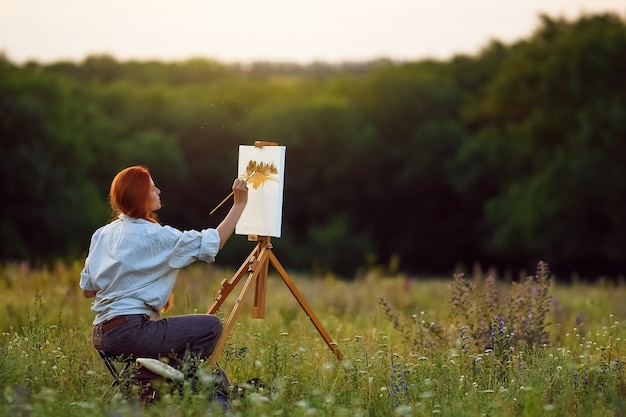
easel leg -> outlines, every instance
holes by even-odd
[[[244,301],[254,286],[256,291],[252,313],[252,318],[263,318],[265,310],[266,288],[268,276],[269,264],[271,263],[298,302],[328,346],[340,362],[344,359],[336,344],[329,335],[287,273],[271,250],[272,246],[269,242],[269,238],[260,238],[256,247],[232,278],[227,281],[222,281],[218,296],[208,311],[209,314],[214,314],[244,275],[248,272],[248,277],[219,338],[209,360],[210,365],[215,365],[235,325]]]
[[[250,271],[259,251],[258,245],[251,253],[241,266],[233,277],[229,280],[223,280],[220,285],[220,289],[218,291],[218,295],[208,310],[206,314],[215,314],[219,308],[235,287],[243,276]]]
[[[302,308],[313,323],[319,333],[336,356],[339,361],[343,361],[343,356],[337,347],[336,342],[334,342],[315,315],[315,314],[306,301],[274,254],[270,251],[268,255],[271,263],[283,280]]]
[[[210,365],[215,365],[216,362],[222,351],[239,315],[240,311],[243,306],[242,301],[246,299],[250,291],[256,283],[262,271],[267,271],[267,268],[259,268],[258,265],[267,264],[270,251],[265,246],[260,249],[258,258],[256,258],[252,261],[254,264],[250,266],[251,271],[239,297],[237,299],[220,337],[213,351],[209,360]]]
[[[256,280],[256,289],[254,299],[254,303],[251,314],[252,318],[260,319],[264,318],[265,308],[266,293],[268,274],[269,266],[269,262],[266,261],[257,265],[260,269],[259,274]]]

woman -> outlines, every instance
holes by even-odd
[[[180,369],[184,359],[205,359],[210,356],[222,331],[221,321],[215,315],[197,314],[160,319],[160,311],[166,311],[171,305],[171,294],[179,269],[199,260],[213,262],[217,254],[232,234],[247,203],[248,189],[245,181],[236,178],[233,185],[234,203],[223,221],[214,229],[183,231],[158,224],[155,212],[161,208],[160,191],[155,185],[147,168],[134,165],[119,172],[112,181],[110,192],[110,204],[116,216],[113,221],[95,231],[92,237],[84,268],[81,273],[80,286],[86,298],[95,297],[92,310],[96,312],[92,334],[93,345],[111,357],[150,358],[168,358],[171,365]]]

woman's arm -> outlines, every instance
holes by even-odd
[[[248,192],[247,181],[240,179],[235,179],[232,189],[233,190],[234,200],[233,205],[228,213],[221,223],[216,228],[220,237],[220,250],[222,249],[226,242],[234,232],[236,225],[240,218],[246,206],[248,198]]]

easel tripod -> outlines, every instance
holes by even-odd
[[[269,264],[271,263],[309,318],[338,360],[342,360],[343,356],[318,319],[272,251],[271,238],[266,236],[251,236],[249,240],[257,240],[257,245],[231,279],[222,281],[218,294],[207,313],[214,314],[244,275],[248,272],[248,277],[225,325],[221,336],[210,358],[210,364],[214,365],[220,355],[233,328],[244,302],[254,286],[255,289],[254,304],[252,310],[252,318],[263,318],[265,313],[265,302]]]

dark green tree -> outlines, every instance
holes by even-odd
[[[626,121],[626,81],[622,75],[626,70],[626,26],[617,16],[611,15],[585,16],[574,23],[543,16],[542,25],[531,38],[513,45],[505,61],[468,114],[470,123],[481,127],[476,142],[467,144],[461,153],[485,162],[481,173],[472,175],[474,183],[472,190],[487,187],[487,196],[495,189],[496,193],[485,205],[485,217],[490,229],[489,251],[494,254],[521,259],[545,256],[555,268],[588,270],[591,265],[597,266],[605,262],[616,264],[623,260],[624,237],[626,232],[624,220],[615,213],[626,197],[622,181],[626,174],[623,164],[615,157],[625,152],[624,136]]]
[[[1,58],[0,63],[0,138],[2,146],[0,161],[0,173],[3,201],[0,211],[0,256],[4,259],[47,259],[51,256],[74,254],[80,253],[82,246],[89,243],[85,239],[86,231],[104,211],[104,206],[98,197],[97,189],[86,178],[89,166],[94,163],[94,156],[88,150],[88,131],[82,110],[73,99],[78,92],[73,84],[54,76],[48,76],[29,69],[20,69]]]

